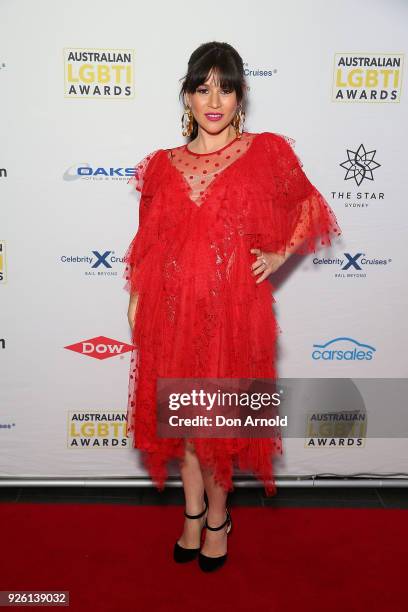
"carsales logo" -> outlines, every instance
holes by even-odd
[[[104,336],[97,337],[81,341],[64,347],[65,348],[81,354],[101,360],[120,355],[133,350],[136,347]]]
[[[312,359],[323,361],[360,361],[362,360],[369,361],[373,359],[376,351],[376,348],[365,343],[360,342],[353,338],[349,337],[338,337],[321,344],[313,344]]]

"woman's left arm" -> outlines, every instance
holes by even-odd
[[[310,181],[303,170],[302,163],[285,137],[281,135],[268,134],[267,148],[269,162],[273,168],[275,190],[274,201],[271,208],[271,236],[269,242],[272,249],[265,244],[263,248],[254,248],[250,251],[258,257],[251,267],[254,276],[260,275],[256,282],[260,283],[279,268],[293,253],[303,255],[316,252],[317,249],[331,245],[330,238],[339,236],[341,231],[334,213],[323,196]]]
[[[249,251],[257,256],[257,260],[251,265],[252,274],[255,276],[261,273],[261,276],[256,280],[256,284],[258,284],[267,278],[271,274],[274,272],[290,257],[291,253],[289,252],[283,255],[276,253],[267,253],[258,248],[254,248]]]

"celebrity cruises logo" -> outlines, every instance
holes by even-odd
[[[382,257],[375,255],[366,255],[366,252],[344,252],[338,256],[334,257],[321,257],[315,256],[312,260],[313,265],[328,268],[332,270],[335,278],[342,279],[365,279],[372,273],[381,273],[389,268],[393,261],[391,257]]]
[[[90,49],[66,48],[63,50],[64,56],[64,97],[71,98],[92,98],[125,99],[134,97],[134,49]]]
[[[79,274],[83,275],[89,279],[112,278],[117,278],[119,274],[118,266],[123,266],[123,255],[117,257],[115,250],[108,250],[102,251],[92,250],[92,251],[80,253],[65,253],[61,254],[59,259],[60,263],[71,268],[75,267]]]
[[[334,59],[333,83],[332,92],[332,101],[338,102],[389,103],[395,103],[400,101],[401,87],[402,83],[404,54],[400,53],[363,53],[336,53]]]

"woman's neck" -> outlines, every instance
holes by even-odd
[[[220,149],[236,138],[236,132],[229,124],[221,133],[215,134],[210,134],[199,127],[197,137],[189,143],[188,148],[191,152],[201,154],[210,153],[219,149]]]

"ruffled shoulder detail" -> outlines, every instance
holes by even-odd
[[[296,143],[295,139],[287,135],[280,133],[266,132],[266,134],[271,135],[274,137],[276,137],[280,138],[284,140],[294,149]]]
[[[129,178],[128,183],[133,184],[137,191],[142,192],[144,188],[144,184],[155,165],[154,158],[157,162],[158,153],[163,149],[156,149],[149,153],[136,164],[134,168],[134,173],[130,179]]]
[[[267,145],[267,151],[269,155],[274,154],[283,158],[282,161],[286,160],[293,168],[298,166],[303,167],[303,162],[299,156],[295,149],[296,143],[295,139],[285,134],[273,132],[265,132]]]
[[[123,260],[125,265],[123,273],[123,277],[126,281],[124,288],[128,293],[137,293],[139,287],[142,283],[142,273],[145,268],[144,264],[151,249],[158,241],[159,207],[153,205],[154,196],[158,186],[158,179],[160,175],[160,153],[164,149],[156,149],[148,154],[136,164],[134,174],[128,181],[140,193],[138,229],[126,251]]]
[[[261,158],[258,162],[263,174],[257,180],[257,191],[251,215],[246,224],[253,237],[254,245],[263,250],[284,255],[295,252],[300,255],[313,253],[322,248],[326,248],[332,244],[332,239],[341,235],[341,229],[333,211],[324,197],[311,182],[304,171],[302,161],[294,150],[295,140],[287,135],[271,132],[263,132],[264,145],[261,149]]]

